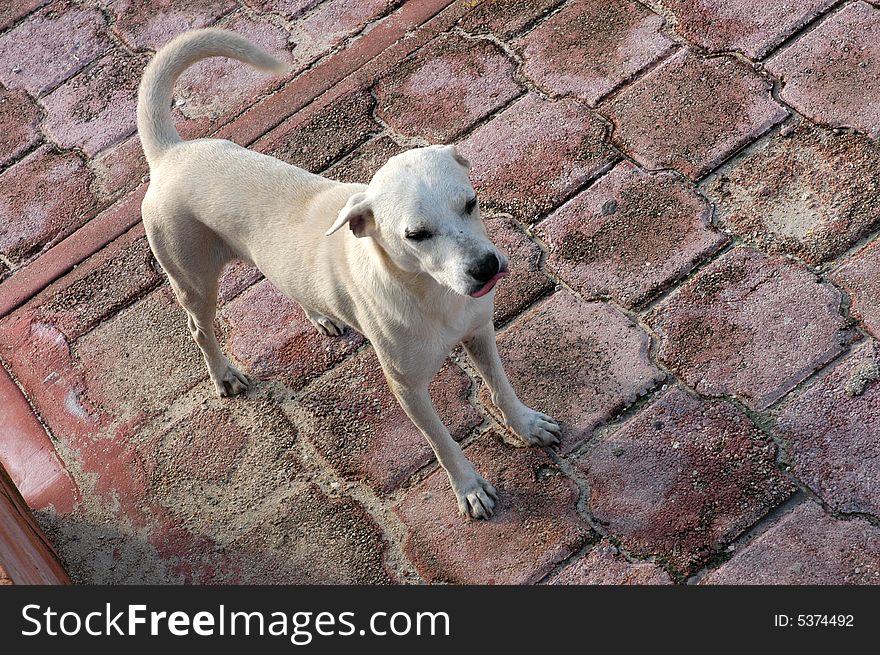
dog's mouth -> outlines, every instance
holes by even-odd
[[[488,294],[495,286],[500,279],[508,275],[510,271],[505,269],[500,271],[487,281],[485,285],[476,291],[470,294],[472,298],[479,298]]]

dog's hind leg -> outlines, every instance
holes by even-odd
[[[226,245],[211,231],[194,220],[180,221],[145,221],[148,239],[154,254],[168,276],[172,288],[180,304],[187,312],[189,329],[204,358],[211,379],[218,394],[222,397],[240,394],[251,387],[247,377],[236,369],[222,352],[214,331],[220,273],[227,262],[233,257]]]
[[[345,325],[339,321],[326,316],[318,312],[313,311],[303,307],[304,310],[309,320],[321,334],[332,337],[341,336],[345,330]]]

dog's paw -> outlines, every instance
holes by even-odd
[[[225,397],[237,395],[244,393],[251,387],[251,383],[247,377],[231,365],[227,365],[226,369],[222,375],[218,377],[211,377],[219,397]]]
[[[561,435],[561,428],[558,422],[551,417],[523,406],[507,423],[515,435],[527,446],[546,446],[559,444]]]
[[[343,335],[345,325],[319,313],[315,312],[308,312],[307,314],[310,321],[316,328],[318,332],[326,336],[334,337]]]
[[[455,493],[460,513],[465,516],[476,519],[487,519],[491,517],[498,497],[495,488],[482,477],[475,473],[473,479],[465,484],[459,485],[453,484],[453,489]]]

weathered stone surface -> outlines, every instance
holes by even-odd
[[[667,585],[673,583],[668,574],[654,563],[646,561],[629,562],[608,540],[603,540],[584,555],[547,580],[547,584],[556,585]]]
[[[498,337],[498,347],[508,375],[521,400],[534,409],[553,416],[562,423],[562,452],[569,452],[589,437],[595,427],[611,418],[616,412],[630,404],[665,377],[648,359],[648,336],[623,315],[601,303],[586,303],[566,292],[558,292],[516,321]],[[486,408],[501,418],[491,401],[488,390],[484,388],[479,398]]]
[[[609,168],[617,157],[606,141],[606,127],[597,116],[577,102],[567,99],[551,102],[530,93],[471,134],[460,146],[460,153],[471,161],[471,179],[485,206],[509,213],[525,222],[532,222],[569,196],[580,186]]]
[[[131,56],[119,50],[115,50],[41,100],[47,114],[43,126],[49,136],[57,143],[68,148],[77,147],[91,157],[105,148],[118,142],[135,131],[135,121],[137,88],[147,62],[146,56]]]
[[[677,19],[675,30],[686,38],[712,51],[738,51],[754,59],[761,59],[771,50],[834,4],[836,0],[802,0],[793,4],[768,2],[757,3],[746,0],[664,0],[663,6],[674,13]]]
[[[367,184],[378,169],[382,166],[393,156],[407,149],[397,144],[390,136],[381,136],[368,141],[356,149],[349,155],[326,170],[323,174],[329,178],[344,182]]]
[[[839,291],[830,285],[817,282],[815,277],[796,265],[781,259],[768,259],[753,249],[741,247],[731,251],[704,269],[651,312],[647,320],[660,339],[659,358],[701,394],[714,396],[735,395],[754,409],[765,409],[813,372],[840,354],[851,335],[845,331],[845,322],[839,312],[841,297]]]
[[[474,7],[462,17],[459,24],[464,29],[474,34],[492,33],[502,39],[506,39],[524,30],[528,25],[532,24],[548,13],[557,6],[562,4],[562,0],[494,0],[490,2],[475,3]]]
[[[383,494],[392,491],[434,458],[430,445],[406,415],[389,388],[374,352],[371,348],[364,351],[335,369],[307,391],[289,410],[302,433],[339,473],[349,478],[364,479]],[[455,439],[460,440],[482,421],[482,417],[468,401],[470,382],[464,372],[452,363],[447,363],[436,376],[430,387],[432,398],[442,421]]]
[[[0,253],[16,264],[26,260],[46,246],[56,243],[86,222],[97,207],[90,188],[94,177],[76,153],[61,154],[49,146],[43,146],[0,174]]]
[[[182,3],[171,0],[108,0],[105,5],[114,15],[113,32],[133,50],[156,50],[176,36],[188,30],[209,26],[220,17],[237,6],[234,0],[199,0]]]
[[[0,132],[3,136],[0,146],[0,167],[4,166],[17,158],[38,143],[40,139],[40,133],[38,127],[40,116],[39,110],[27,94],[22,91],[10,91],[0,86]]]
[[[861,321],[866,330],[876,338],[880,340],[880,241],[875,240],[873,243],[843,262],[831,275],[832,279],[844,288],[852,302],[850,312]]]
[[[796,397],[787,400],[778,408],[776,431],[782,439],[795,475],[837,511],[867,513],[880,517],[880,501],[876,493],[880,480],[880,346],[875,342],[868,342],[856,348],[842,362]]]
[[[880,584],[880,529],[861,519],[839,521],[824,513],[819,506],[811,502],[805,502],[786,515],[727,562],[704,578],[700,584],[791,584],[795,585],[816,584]]]
[[[42,95],[88,65],[95,59],[110,48],[110,42],[106,35],[106,22],[101,12],[94,8],[84,7],[62,0],[38,12],[0,36],[0,83],[10,89],[24,89],[33,96]]]
[[[51,0],[18,0],[14,2],[3,3],[0,7],[0,31],[8,28],[34,10],[48,3]]]
[[[526,35],[518,44],[522,51],[525,75],[552,94],[571,95],[582,99],[592,106],[609,93],[631,79],[644,68],[658,61],[673,50],[674,42],[659,30],[664,22],[662,18],[639,4],[625,0],[586,0],[568,5]]]
[[[817,27],[766,61],[766,69],[783,80],[780,97],[814,121],[836,127],[851,127],[865,132],[874,139],[880,138],[880,8],[870,6],[863,1],[847,5]]]
[[[590,531],[576,512],[577,488],[539,449],[515,449],[501,443],[496,436],[488,434],[464,450],[478,471],[499,491],[499,502],[490,521],[475,521],[458,515],[446,473],[441,469],[411,489],[395,509],[408,529],[405,550],[423,577],[430,582],[446,582],[462,584],[522,584],[536,582],[586,542]]]
[[[732,231],[771,253],[783,252],[797,256],[815,265],[838,255],[880,223],[880,209],[873,200],[880,191],[880,147],[869,139],[855,133],[837,134],[805,121],[792,130],[773,137],[764,147],[752,152],[708,186],[707,192],[715,205],[717,218]]]
[[[262,380],[279,379],[295,389],[302,388],[307,382],[343,359],[357,348],[364,338],[349,329],[342,337],[332,338],[319,334],[298,304],[285,298],[269,281],[265,280],[251,287],[221,309],[220,318],[225,333],[229,352],[245,365],[245,373]]]
[[[683,576],[692,573],[711,556],[793,492],[793,487],[775,467],[775,445],[752,424],[748,417],[723,401],[702,401],[674,388],[664,394],[582,458],[577,465],[585,472],[590,488],[589,509],[633,554],[640,556],[656,555],[670,564]]]
[[[441,35],[396,67],[376,85],[377,115],[386,123],[406,136],[419,136],[432,143],[443,143],[451,140],[471,125],[499,108],[522,92],[514,80],[514,64],[498,46],[489,41],[467,39],[457,35]]]
[[[726,243],[726,238],[709,229],[711,210],[708,204],[678,177],[670,173],[648,174],[627,162],[622,162],[586,190],[559,208],[537,227],[536,232],[549,245],[548,267],[588,299],[609,297],[630,308],[641,304],[669,284],[687,274],[693,267]]]
[[[288,19],[293,19],[298,17],[307,11],[319,4],[320,0],[242,0],[245,5],[260,11],[277,13]]]
[[[758,137],[787,116],[789,112],[770,98],[771,83],[731,56],[705,58],[686,49],[678,53],[616,96],[603,110],[615,124],[615,141],[647,169],[675,168],[692,179],[698,179],[716,167],[742,146]]]

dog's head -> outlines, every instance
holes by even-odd
[[[442,285],[460,294],[478,298],[488,294],[508,269],[507,259],[489,240],[479,214],[477,197],[468,179],[469,163],[451,146],[431,146],[410,150],[392,157],[374,176],[365,191],[352,195],[327,234],[331,234],[347,224],[356,237],[372,237],[400,269],[413,273],[425,273]]]

